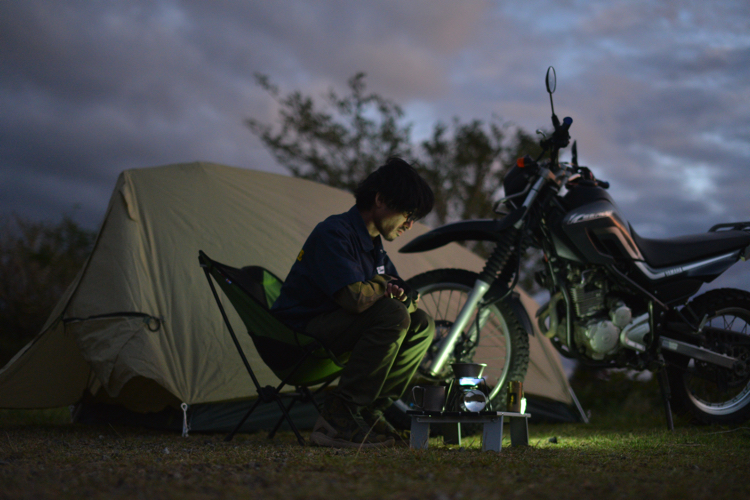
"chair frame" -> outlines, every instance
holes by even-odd
[[[290,378],[295,375],[300,366],[316,351],[323,348],[338,367],[344,366],[328,348],[316,339],[304,347],[300,358],[277,386],[268,385],[263,388],[257,378],[241,346],[216,289],[210,270],[214,270],[231,282],[231,278],[223,272],[222,267],[230,267],[210,259],[203,251],[199,251],[199,262],[205,274],[215,300],[235,346],[247,371],[250,376],[258,394],[258,398],[231,432],[225,437],[225,441],[230,441],[255,410],[262,403],[277,403],[282,414],[273,428],[269,433],[268,438],[272,439],[282,424],[286,421],[296,436],[299,443],[304,447],[305,441],[290,415],[291,408],[298,402],[312,402],[319,414],[321,410],[314,397],[324,390],[337,376],[325,382],[313,392],[306,386],[295,386],[295,392],[284,393],[280,391],[287,385]],[[253,299],[257,301],[255,297],[239,283],[235,283],[240,289]],[[289,406],[284,405],[282,398],[290,398]]]

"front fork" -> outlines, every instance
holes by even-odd
[[[548,169],[542,168],[537,179],[531,187],[522,206],[524,213],[514,225],[508,229],[503,240],[498,242],[492,254],[486,263],[464,305],[428,369],[429,376],[437,377],[441,374],[465,328],[468,324],[479,304],[488,291],[498,275],[504,270],[517,244],[519,244],[518,237],[523,226],[526,211],[534,202],[549,173]],[[487,320],[479,316],[478,322]],[[483,326],[479,324],[479,329]]]
[[[474,313],[498,276],[508,276],[502,273],[509,262],[518,242],[519,227],[512,227],[506,234],[506,238],[499,242],[475,282],[474,286],[451,328],[449,332],[443,340],[436,355],[433,359],[428,369],[428,374],[433,377],[439,377],[455,350],[456,344],[469,324]],[[480,314],[477,318],[477,326],[480,330],[488,318],[489,311],[485,314]],[[479,335],[479,330],[474,334]]]
[[[474,286],[468,298],[452,326],[450,331],[443,341],[437,354],[434,358],[428,370],[429,375],[435,377],[442,373],[444,368],[455,348],[456,344],[460,338],[462,333],[471,320],[472,316],[478,305],[492,285],[481,279],[476,280]]]

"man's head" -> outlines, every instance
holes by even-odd
[[[426,216],[432,209],[434,202],[434,196],[432,190],[414,168],[401,158],[390,157],[384,165],[380,167],[361,182],[355,191],[356,205],[361,213],[369,212],[372,216],[372,220],[381,235],[389,241],[393,240],[404,231],[410,228],[413,222]]]

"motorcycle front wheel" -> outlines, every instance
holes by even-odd
[[[451,358],[438,375],[436,382],[445,383],[453,378],[451,363],[456,362],[486,363],[486,367],[483,374],[490,392],[489,398],[495,411],[505,411],[508,381],[523,381],[527,371],[529,359],[529,339],[526,331],[508,303],[502,301],[479,309],[479,315],[475,312],[457,345]],[[420,372],[426,374],[433,360],[479,276],[475,272],[455,269],[442,269],[423,273],[410,279],[406,282],[420,293],[419,308],[430,314],[435,321],[436,329],[434,340],[421,365]]]
[[[746,342],[741,344],[726,342],[719,345],[706,347],[739,360],[738,368],[732,370],[694,359],[684,359],[679,363],[679,367],[668,369],[670,388],[676,404],[691,412],[699,422],[722,424],[740,423],[750,418],[750,345]],[[706,326],[729,330],[750,336],[750,293],[734,289],[718,289],[709,291],[693,300],[689,305],[696,318],[707,319]]]

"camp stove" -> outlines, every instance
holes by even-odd
[[[452,365],[454,376],[450,383],[448,388],[445,409],[449,412],[466,412],[475,413],[492,410],[489,398],[489,389],[485,379],[481,376],[487,364],[471,363],[453,363]]]
[[[461,424],[482,425],[482,451],[500,451],[502,447],[503,427],[503,419],[507,417],[510,423],[511,446],[528,446],[528,429],[527,420],[531,415],[512,411],[492,411],[488,386],[482,374],[486,364],[470,363],[452,363],[454,378],[450,381],[443,411],[437,410],[442,400],[444,387],[433,387],[429,399],[426,388],[415,387],[421,395],[422,405],[421,409],[407,411],[411,418],[411,427],[410,448],[427,449],[430,425],[441,425],[444,444],[461,445]]]

